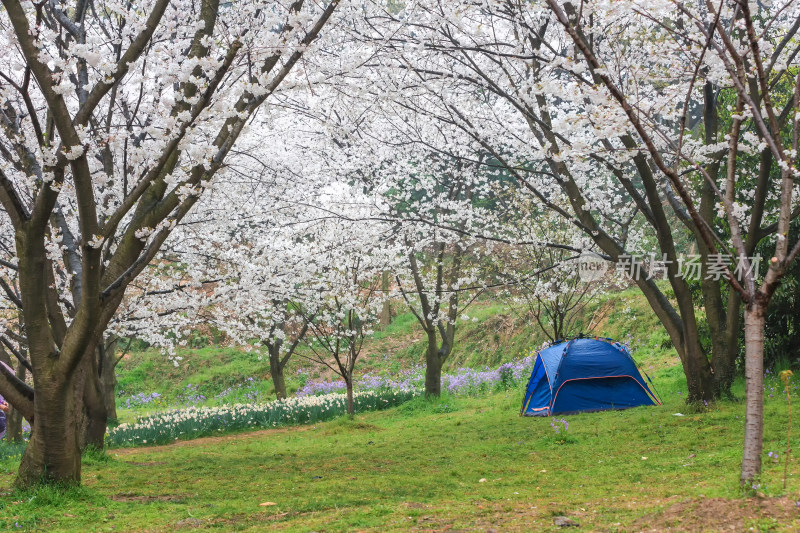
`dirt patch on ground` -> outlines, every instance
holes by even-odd
[[[191,440],[179,440],[169,444],[163,445],[146,447],[118,448],[109,450],[109,454],[116,457],[122,457],[132,454],[144,452],[151,453],[163,451],[178,447],[186,447],[207,446],[214,443],[237,441],[257,440],[268,436],[281,434],[289,432],[306,431],[314,428],[315,426],[306,425],[304,426],[293,426],[282,428],[269,429],[226,435],[203,437]],[[159,463],[148,463],[151,464],[161,464]]]
[[[772,530],[787,531],[796,531],[795,527],[800,523],[800,512],[795,499],[785,498],[759,498],[735,499],[711,498],[684,500],[671,505],[663,510],[646,516],[636,521],[634,525],[637,531],[673,531],[688,532],[721,531],[745,531],[751,528],[756,531]]]
[[[132,493],[122,493],[120,494],[112,495],[110,499],[114,501],[123,502],[149,503],[156,502],[172,502],[174,503],[186,501],[186,496],[178,495],[143,495]]]
[[[299,512],[288,511],[274,513],[266,512],[262,512],[250,514],[235,514],[222,518],[216,518],[208,521],[209,528],[221,528],[225,531],[229,531],[259,524],[264,524],[284,522],[294,518],[311,515],[314,512]],[[273,529],[278,526],[273,525],[268,529]]]
[[[800,510],[796,506],[796,500],[788,498],[725,499],[721,498],[691,499],[681,499],[677,496],[664,500],[647,502],[630,500],[616,502],[622,506],[635,511],[645,505],[666,505],[662,510],[649,512],[641,518],[632,521],[616,515],[612,510],[587,503],[582,507],[565,507],[562,503],[540,501],[523,503],[495,502],[484,500],[474,501],[470,519],[461,525],[463,531],[505,532],[552,531],[576,531],[675,532],[800,531]],[[411,530],[455,532],[446,521],[439,520],[434,509],[421,508],[417,511],[433,516],[418,516]],[[579,527],[559,527],[556,517],[563,515]],[[417,508],[406,502],[405,507],[410,511]]]
[[[429,504],[427,504],[415,502],[404,502],[402,505],[409,509],[430,509],[433,507]]]

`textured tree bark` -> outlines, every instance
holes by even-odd
[[[89,447],[104,449],[104,439],[107,428],[108,414],[106,409],[103,386],[99,374],[99,358],[103,355],[100,348],[91,347],[82,358],[73,378],[73,391],[75,408],[73,412],[74,417],[71,422],[78,432],[78,445],[81,453]]]
[[[278,347],[270,346],[269,351],[270,372],[277,399],[283,399],[287,398],[286,386],[284,372],[284,365],[281,364],[280,355]]]
[[[391,324],[392,315],[391,304],[387,298],[383,303],[380,315],[380,326],[387,326]],[[388,293],[390,285],[390,272],[385,270],[382,274],[381,288],[385,295]]]
[[[7,430],[6,437],[9,441],[16,442],[22,442],[23,438],[22,423],[24,418],[18,410],[12,408],[7,417]],[[15,373],[20,380],[25,381],[27,372],[26,368],[21,364],[18,363]]]
[[[741,295],[735,291],[731,290],[728,299],[726,318],[726,327],[724,333],[725,338],[724,353],[719,354],[713,353],[712,362],[718,386],[722,394],[732,398],[731,387],[736,375],[736,362],[739,355],[740,342],[739,335],[741,324]]]
[[[764,331],[767,302],[759,292],[745,310],[745,376],[746,388],[745,433],[740,483],[744,486],[751,486],[761,473],[761,464],[763,428],[763,394],[764,390],[763,375],[763,351]]]
[[[81,426],[83,430],[79,443],[81,451],[85,451],[89,447],[104,449],[104,439],[107,428],[108,416],[105,403],[105,396],[101,381],[96,363],[97,359],[88,353],[84,358],[85,372],[83,387],[83,392],[80,399],[82,408],[78,413],[83,419]],[[93,349],[93,353],[98,352]]]
[[[51,327],[50,314],[56,311],[48,303],[48,286],[41,281],[47,278],[47,263],[44,240],[40,238],[41,226],[31,225],[16,234],[22,299],[25,304],[23,308],[30,360],[34,368],[33,377],[34,384],[32,436],[23,454],[15,484],[22,487],[40,483],[54,483],[76,484],[80,482],[81,466],[78,428],[74,424],[76,416],[76,390],[75,386],[76,368],[64,363],[78,353],[87,340],[85,331],[96,324],[96,317],[86,313],[77,315],[72,325],[77,332],[68,339],[62,338],[59,321],[52,321],[57,327]]]
[[[116,389],[117,381],[115,372],[117,363],[116,352],[118,343],[116,339],[107,344],[101,343],[99,350],[98,357],[101,362],[100,375],[100,381],[107,420],[116,423],[117,418],[116,405]]]
[[[428,339],[426,353],[425,393],[425,397],[439,397],[441,394],[441,376],[443,361],[440,356],[436,331],[428,331],[427,337]]]
[[[353,387],[352,374],[351,374],[345,378],[347,394],[347,411],[350,419],[352,420],[354,417],[354,408]]]
[[[688,331],[684,330],[685,345],[684,343],[685,357],[681,359],[687,381],[688,397],[688,402],[713,401],[719,396],[713,373],[706,354],[702,348],[699,338],[699,333],[695,328]]]
[[[24,487],[43,482],[55,482],[69,484],[79,484],[81,476],[81,456],[77,429],[74,424],[76,407],[73,380],[62,375],[41,370],[34,377],[35,381],[34,420],[31,438],[22,457],[16,481],[17,486]]]

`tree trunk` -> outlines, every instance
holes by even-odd
[[[439,354],[439,351],[436,332],[428,332],[428,341],[426,353],[425,395],[427,397],[439,397],[441,394],[441,374],[443,362]]]
[[[392,313],[391,308],[391,304],[388,298],[383,301],[383,303],[380,315],[380,325],[385,327],[391,324]],[[385,297],[389,290],[390,280],[389,276],[390,272],[385,270],[382,274],[381,287]]]
[[[11,408],[9,412],[6,416],[7,422],[6,439],[11,442],[23,442],[23,433],[22,428],[23,416],[15,409]]]
[[[270,371],[277,399],[283,399],[287,398],[286,383],[285,384],[284,368],[280,360],[280,355],[277,348],[275,350],[270,346],[269,353]]]
[[[761,473],[761,460],[763,440],[763,398],[764,391],[763,374],[763,353],[764,331],[767,303],[758,292],[745,309],[745,371],[746,393],[745,431],[743,456],[740,481],[743,486],[751,486]]]
[[[714,374],[715,388],[719,395],[731,396],[730,389],[733,379],[733,362],[729,360],[729,347],[728,322],[732,319],[729,315],[733,296],[738,294],[731,288],[726,311],[723,303],[722,285],[728,283],[723,279],[714,279],[714,276],[709,276],[710,256],[711,251],[705,242],[700,231],[694,224],[689,224],[701,253],[702,274],[701,287],[706,318],[710,333],[711,343],[711,361]],[[716,92],[712,83],[708,81],[704,84],[703,95],[703,121],[705,125],[704,142],[708,147],[717,141],[719,126],[718,113],[719,105]],[[712,228],[715,218],[715,207],[718,200],[714,189],[706,179],[702,185],[701,199],[698,214]],[[715,183],[719,174],[720,162],[716,160],[705,168]],[[738,306],[733,311],[738,314]]]
[[[564,322],[564,314],[559,312],[555,310],[552,315],[552,322],[554,338],[556,340],[565,339]]]
[[[674,291],[680,314],[680,334],[683,349],[682,364],[687,381],[688,395],[688,401],[693,402],[708,401],[714,401],[719,395],[712,368],[707,355],[701,344],[699,330],[691,291],[685,280],[676,276],[674,272],[670,269],[670,283]]]
[[[117,423],[116,401],[116,387],[117,383],[116,374],[116,363],[117,365],[116,353],[118,341],[115,339],[110,342],[101,344],[98,349],[98,356],[101,363],[100,374],[100,386],[102,394],[102,398],[105,409],[107,420],[115,424]]]
[[[641,276],[635,280],[653,310],[666,330],[679,356],[687,383],[689,401],[713,401],[718,391],[710,363],[699,341],[699,334],[691,294],[688,287],[684,281],[674,276],[669,280],[679,304],[680,315],[666,296],[658,287],[652,279]]]
[[[347,394],[347,410],[350,420],[354,419],[354,407],[353,388],[352,375],[345,378]]]
[[[691,293],[687,284],[675,276],[670,276],[670,283],[675,295],[680,313],[679,315],[673,306],[651,279],[640,276],[636,281],[651,307],[665,328],[680,358],[688,389],[688,402],[709,401],[716,399],[718,392],[711,365],[701,343]]]
[[[724,332],[725,338],[725,352],[719,355],[714,353],[712,359],[715,375],[720,390],[722,394],[732,398],[731,386],[735,378],[736,372],[736,363],[739,352],[739,335],[741,324],[740,316],[741,298],[738,292],[731,290],[728,300],[726,318],[726,327]]]
[[[43,482],[74,484],[80,483],[81,471],[81,456],[77,429],[74,423],[76,416],[74,380],[47,370],[43,369],[34,375],[36,393],[34,397],[34,420],[31,438],[22,457],[16,482],[17,486],[24,487]]]
[[[684,327],[684,356],[682,360],[683,368],[687,380],[688,402],[714,401],[718,396],[717,385],[706,355],[701,346],[697,330],[692,330],[688,335]]]
[[[76,372],[75,381],[76,406],[74,424],[79,430],[78,442],[81,453],[89,447],[104,449],[104,439],[107,428],[108,416],[105,403],[105,396],[99,373],[98,364],[102,363],[97,359],[103,355],[99,347],[91,349],[82,359]]]
[[[84,388],[83,403],[83,410],[82,415],[85,419],[86,423],[84,432],[80,441],[80,448],[82,452],[89,447],[93,447],[97,449],[103,449],[105,444],[105,436],[108,425],[108,416],[105,403],[105,395],[101,393],[98,387],[98,378],[95,377],[90,380],[95,382],[95,384],[87,382]]]
[[[13,442],[22,442],[23,438],[22,423],[24,418],[20,412],[12,407],[12,408],[7,415],[7,422],[6,439]],[[26,380],[27,368],[18,362],[15,374],[20,380],[24,381]]]

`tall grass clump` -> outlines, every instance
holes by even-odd
[[[0,441],[0,463],[13,462],[18,462],[20,459],[27,445],[27,441],[19,442],[8,441],[9,440],[5,440]]]

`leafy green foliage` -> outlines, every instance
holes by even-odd
[[[109,462],[110,458],[106,451],[102,449],[98,449],[97,447],[90,445],[84,451],[82,455],[82,462],[85,464],[104,464]]]

